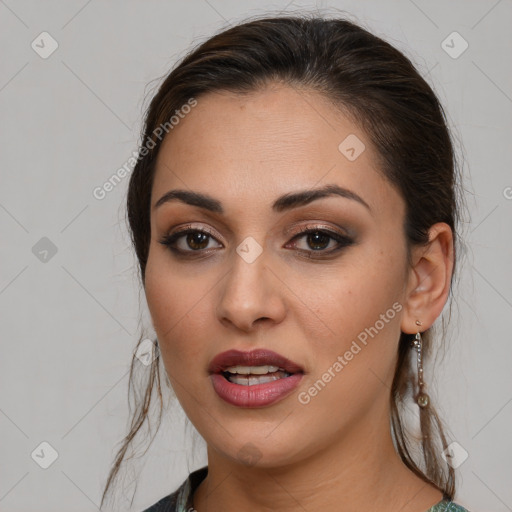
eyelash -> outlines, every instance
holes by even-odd
[[[317,233],[328,237],[338,243],[337,247],[329,249],[320,249],[314,250],[296,249],[303,254],[307,254],[307,258],[318,258],[327,257],[355,243],[351,238],[331,230],[322,228],[319,226],[308,227],[294,234],[291,241],[302,238],[310,234]],[[166,235],[159,241],[176,255],[187,258],[198,257],[204,256],[207,253],[212,252],[212,249],[185,250],[179,249],[175,246],[177,241],[182,237],[191,234],[201,233],[216,240],[219,243],[215,238],[214,233],[205,228],[198,229],[189,227],[171,234]]]

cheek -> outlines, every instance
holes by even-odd
[[[173,372],[186,362],[188,368],[190,360],[201,353],[200,340],[207,336],[208,328],[209,295],[208,290],[212,287],[203,280],[196,281],[187,274],[186,278],[183,273],[169,268],[169,262],[168,258],[150,254],[146,268],[145,283],[145,293],[154,328],[158,338],[166,368]]]
[[[302,278],[301,287],[301,298],[309,307],[312,328],[316,317],[316,324],[324,327],[322,331],[335,340],[343,339],[345,342],[356,338],[358,334],[378,322],[378,327],[382,327],[381,315],[385,315],[386,325],[398,320],[396,309],[393,305],[401,300],[404,276],[402,260],[398,254],[393,257],[387,256],[381,251],[368,251],[346,266],[320,282],[320,292],[318,278]]]
[[[394,371],[400,328],[403,270],[398,258],[394,264],[390,259],[375,254],[362,259],[342,273],[343,277],[325,282],[321,293],[309,294],[311,309],[317,312],[323,322],[316,321],[316,328],[320,324],[329,326],[329,336],[315,336],[314,323],[308,324],[303,320],[302,327],[310,344],[311,364],[312,373],[308,377],[300,399],[312,427],[325,430],[325,410],[329,410],[332,421],[331,428],[335,430],[348,421],[361,417],[373,408],[377,397],[382,397],[382,403],[387,403],[385,396],[389,393]]]
[[[309,294],[309,304],[323,322],[316,321],[316,325],[326,325],[329,329],[329,335],[321,336],[314,329],[314,321],[309,324],[303,321],[302,327],[310,344],[311,363],[312,373],[308,379],[305,399],[311,398],[309,413],[320,418],[325,407],[329,408],[340,421],[344,418],[361,414],[370,409],[377,395],[389,392],[394,370],[400,329],[402,290],[404,275],[404,260],[398,250],[391,259],[390,254],[378,249],[367,251],[339,273],[338,277],[323,282],[321,293]],[[306,289],[312,289],[313,281],[305,281]],[[342,410],[337,406],[343,404]],[[310,314],[308,318],[316,318]]]

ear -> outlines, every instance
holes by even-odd
[[[443,222],[434,224],[429,230],[429,241],[427,245],[414,247],[412,253],[412,267],[409,271],[406,293],[404,300],[404,313],[402,317],[401,328],[403,333],[413,334],[427,330],[441,313],[449,295],[451,277],[453,269],[453,234],[449,225]],[[416,324],[416,320],[422,321],[421,327]]]

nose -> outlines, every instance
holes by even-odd
[[[234,251],[232,257],[232,266],[222,283],[220,290],[220,297],[217,307],[217,314],[219,321],[227,327],[234,327],[245,332],[251,332],[260,325],[264,324],[273,325],[282,322],[286,313],[282,282],[276,276],[277,272],[269,267],[270,262],[265,249],[255,261],[249,262],[243,259],[239,254]]]

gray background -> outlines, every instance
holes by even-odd
[[[96,511],[116,445],[126,431],[128,367],[138,334],[139,300],[134,262],[123,218],[127,178],[102,200],[95,199],[92,192],[122,166],[137,147],[145,98],[151,80],[163,76],[190,45],[247,16],[270,11],[319,8],[342,9],[409,55],[438,93],[447,110],[462,150],[471,221],[466,223],[464,235],[469,246],[458,286],[448,353],[435,369],[441,414],[450,427],[450,440],[456,440],[470,455],[459,468],[461,478],[457,500],[474,511],[512,511],[511,462],[512,401],[510,323],[512,303],[512,195],[511,152],[512,71],[510,66],[512,1],[397,0],[393,1],[284,2],[208,0],[174,1],[0,1],[0,39],[3,57],[0,78],[1,152],[0,222],[1,236],[0,297],[2,355],[0,365],[0,511]],[[131,493],[136,476],[139,482],[133,508],[121,502],[119,510],[140,510],[172,491],[194,469],[205,463],[203,444],[194,451],[183,413],[174,406],[148,454],[126,474],[125,489]],[[51,41],[40,42],[39,34],[46,30],[60,45],[52,55],[44,59],[30,46],[34,40],[47,51]],[[452,58],[463,42],[454,39],[451,57],[441,44],[455,30],[470,44],[462,55]],[[46,440],[59,455],[47,470],[37,464],[52,451],[39,445]]]

